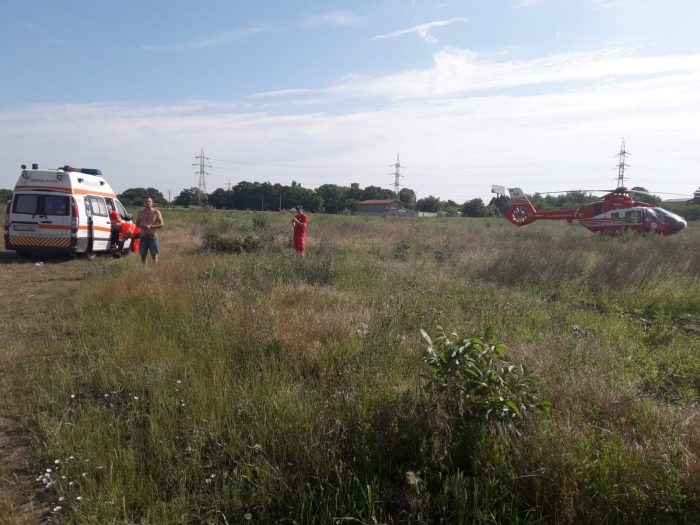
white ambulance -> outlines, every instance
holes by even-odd
[[[62,253],[94,255],[100,252],[110,252],[112,247],[112,229],[109,215],[111,211],[117,211],[123,220],[130,221],[132,217],[117,199],[115,193],[98,169],[79,169],[68,166],[55,169],[40,169],[36,163],[29,170],[24,164],[11,199],[7,204],[4,229],[5,249],[16,251],[18,255]],[[130,246],[131,240],[127,240],[124,247],[125,252]]]

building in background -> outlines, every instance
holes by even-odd
[[[700,187],[693,193],[693,199],[672,199],[664,200],[663,203],[674,204],[695,204],[700,205]]]
[[[407,205],[400,201],[395,199],[379,199],[375,200],[367,200],[359,202],[356,209],[356,214],[368,216],[417,216],[418,214],[409,209]]]

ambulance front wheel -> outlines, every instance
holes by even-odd
[[[94,261],[96,258],[97,254],[91,251],[89,251],[84,254],[86,260],[90,261]]]

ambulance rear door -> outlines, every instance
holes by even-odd
[[[64,193],[48,192],[22,192],[14,193],[10,213],[9,239],[11,244],[21,250],[32,251],[32,248],[69,248],[71,237],[70,195]]]

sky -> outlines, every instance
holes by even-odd
[[[200,182],[195,157],[203,150],[208,159],[207,192],[244,180],[316,187],[325,184],[393,187],[396,158],[400,155],[401,185],[413,189],[419,198],[431,195],[460,202],[477,197],[488,201],[492,185],[518,186],[528,193],[612,188],[616,185],[618,154],[624,137],[627,153],[626,184],[658,192],[690,194],[700,185],[700,2],[693,0],[166,0],[0,0],[0,188],[13,188],[22,164],[100,168],[117,193],[131,187],[154,187],[173,197]]]

